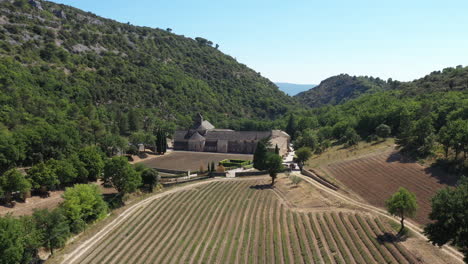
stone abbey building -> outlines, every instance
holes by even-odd
[[[250,154],[254,153],[257,143],[263,139],[270,138],[270,142],[274,148],[277,144],[280,149],[280,155],[286,154],[289,150],[290,136],[286,133],[280,130],[262,131],[236,131],[228,129],[216,129],[209,121],[204,120],[202,116],[198,113],[194,125],[187,131],[176,131],[174,138],[174,150],[180,150],[204,152],[237,153],[243,153]]]

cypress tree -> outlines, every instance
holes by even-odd
[[[161,133],[160,129],[158,129],[156,135],[156,152],[159,154],[163,153],[162,152],[161,135]]]
[[[279,155],[280,150],[279,149],[278,145],[276,143],[275,150],[275,154]]]
[[[266,169],[265,162],[266,162],[267,150],[265,143],[263,141],[259,141],[256,148],[253,159],[254,167],[255,168],[259,170],[264,170]]]
[[[167,150],[167,140],[166,133],[161,131],[161,141],[162,147],[161,145],[162,151],[163,155]]]

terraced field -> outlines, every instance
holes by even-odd
[[[66,260],[67,263],[417,263],[415,256],[398,243],[385,242],[384,233],[391,229],[383,220],[363,214],[344,211],[321,211],[299,212],[286,206],[273,190],[265,187],[268,180],[242,180],[221,181],[204,184],[192,189],[173,193],[153,201],[138,209],[128,218],[88,249]]]

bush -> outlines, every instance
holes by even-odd
[[[232,160],[226,159],[221,161],[220,160],[219,164],[225,166],[223,167],[238,168],[245,166],[246,166],[252,163],[251,161],[245,160]]]
[[[381,125],[377,126],[376,131],[377,136],[381,137],[382,138],[386,138],[390,136],[391,134],[391,129],[388,125],[384,124],[379,124]]]
[[[86,224],[105,217],[108,210],[107,206],[103,199],[99,186],[92,184],[78,184],[73,187],[67,188],[63,195],[64,201],[61,206],[62,210],[68,221],[72,232],[77,233],[83,230]]]
[[[296,186],[301,182],[302,182],[302,178],[301,178],[298,176],[293,175],[289,177],[292,183]]]

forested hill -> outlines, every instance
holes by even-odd
[[[227,120],[243,118],[258,119],[272,119],[285,113],[294,100],[282,92],[271,82],[258,73],[218,50],[218,45],[201,37],[193,39],[174,34],[171,29],[155,29],[124,24],[67,6],[39,0],[2,0],[0,4],[0,69],[1,73],[0,122],[11,128],[36,118],[51,119],[50,112],[65,116],[71,107],[74,114],[81,115],[85,107],[91,107],[98,111],[97,118],[107,126],[114,124],[125,127],[124,122],[131,111],[141,120],[152,122],[163,120],[184,126],[190,123],[194,113],[201,112],[215,124],[224,124]]]
[[[331,105],[335,105],[343,103],[348,100],[355,98],[364,93],[374,91],[380,91],[386,88],[386,82],[378,78],[368,77],[361,77],[351,76],[347,74],[336,75],[323,81],[317,86],[307,91],[299,93],[295,97],[303,104],[313,107],[319,107],[330,104]]]
[[[358,97],[363,94],[389,90],[398,90],[405,95],[414,96],[437,92],[460,91],[464,91],[468,90],[468,67],[457,66],[446,68],[441,71],[435,71],[422,78],[407,82],[402,82],[389,79],[385,81],[379,78],[360,76],[360,77],[343,74],[331,77],[323,81],[316,87],[307,91],[300,93],[295,96],[300,102],[311,107],[320,107],[326,105],[337,105]]]

